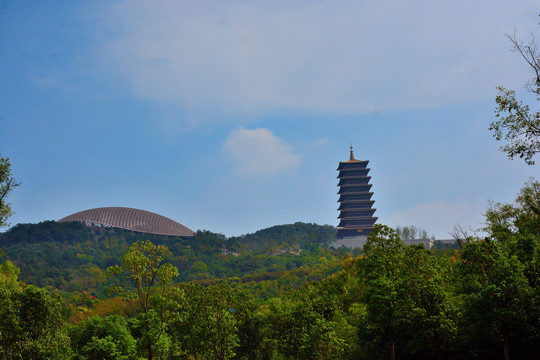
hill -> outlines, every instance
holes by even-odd
[[[338,270],[342,253],[328,248],[326,244],[331,241],[336,231],[333,226],[301,223],[275,226],[242,236],[228,238],[223,235],[205,231],[198,231],[195,237],[189,238],[145,234],[114,228],[89,227],[81,223],[58,223],[51,220],[35,224],[18,224],[0,235],[0,248],[5,252],[4,259],[9,259],[21,269],[20,280],[41,287],[49,287],[68,292],[90,291],[99,296],[105,296],[108,285],[105,274],[106,267],[121,263],[122,255],[133,242],[147,240],[167,246],[171,251],[169,261],[180,270],[179,282],[195,280],[205,282],[229,280],[244,284],[253,282],[270,281],[276,289],[267,291],[279,292],[289,287],[297,287],[306,281],[320,279]],[[263,290],[260,296],[267,297]]]

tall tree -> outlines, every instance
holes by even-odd
[[[237,312],[240,311],[237,297],[229,286],[224,284],[209,286],[205,288],[195,283],[189,283],[181,286],[181,291],[169,301],[169,310],[173,314],[170,329],[176,347],[175,351],[176,355],[183,355],[191,359],[208,359],[223,360],[232,359],[235,355],[235,350],[239,345]]]
[[[9,158],[0,158],[0,228],[5,226],[9,226],[7,220],[12,214],[10,203],[7,202],[7,197],[10,192],[16,187],[20,185],[11,174],[11,166]]]
[[[278,352],[286,358],[303,360],[330,359],[345,359],[348,346],[343,336],[344,322],[339,319],[342,317],[338,308],[338,300],[333,291],[329,291],[323,283],[308,284],[296,291],[292,292],[281,298],[272,299],[269,303],[266,319],[269,328],[268,335],[270,341]]]
[[[531,178],[522,188],[515,201],[510,204],[492,203],[486,212],[486,227],[483,229],[489,234],[491,238],[501,243],[504,248],[512,255],[516,255],[518,259],[525,267],[525,273],[533,287],[540,284],[540,264],[538,256],[540,253],[540,182]]]
[[[11,262],[7,261],[0,266],[0,359],[71,359],[70,348],[65,324],[62,318],[62,303],[58,295],[52,295],[44,289],[37,288],[31,285],[26,285],[17,281],[19,270]]]
[[[360,275],[365,281],[365,291],[362,296],[362,300],[366,305],[368,322],[379,328],[386,334],[389,344],[388,351],[390,360],[395,360],[395,328],[410,311],[412,304],[405,294],[404,284],[401,277],[405,247],[402,241],[392,228],[382,225],[376,225],[374,229],[370,234],[364,247],[364,257],[359,264],[360,270]]]
[[[148,241],[133,243],[123,257],[121,266],[114,266],[107,268],[107,275],[117,280],[117,285],[112,288],[113,292],[120,294],[134,309],[141,312],[139,319],[142,325],[143,333],[140,342],[140,346],[150,360],[156,355],[166,352],[169,345],[168,337],[166,333],[166,315],[164,307],[165,297],[169,296],[172,281],[178,274],[178,269],[165,261],[169,253],[168,248],[162,245],[155,245]],[[154,291],[155,285],[160,285],[157,294],[157,305],[151,304],[151,296]]]
[[[166,246],[162,245],[154,245],[149,240],[132,244],[122,258],[122,266],[117,265],[107,268],[107,275],[117,280],[117,285],[112,287],[112,291],[121,295],[125,300],[131,304],[134,309],[138,306],[145,314],[150,310],[150,296],[154,285],[160,285],[160,291],[161,295],[165,295],[169,288],[174,278],[178,276],[178,269],[165,261],[170,252]],[[135,290],[131,290],[134,286]]]
[[[403,271],[401,277],[405,285],[406,297],[411,300],[412,306],[407,323],[407,327],[410,334],[408,347],[408,351],[412,356],[424,354],[426,358],[435,358],[442,359],[444,351],[455,337],[457,332],[458,308],[453,285],[451,263],[447,257],[439,257],[435,256],[421,245],[410,245],[405,251]]]
[[[526,321],[528,304],[530,300],[531,290],[527,280],[523,273],[524,266],[519,262],[515,256],[510,256],[502,248],[500,243],[487,239],[468,243],[462,250],[460,265],[462,292],[465,296],[464,300],[465,322],[474,338],[483,338],[502,339],[504,359],[508,360],[510,356],[510,338],[515,329]]]
[[[540,150],[540,111],[531,111],[530,107],[516,98],[516,94],[514,90],[509,90],[503,87],[498,87],[499,92],[496,98],[496,120],[491,123],[489,129],[493,131],[493,136],[498,140],[506,140],[506,145],[501,146],[500,150],[506,153],[511,160],[517,156],[523,159],[529,165],[535,165],[533,158]],[[513,35],[505,34],[512,46],[512,50],[518,53],[523,58],[533,74],[532,78],[526,85],[527,91],[535,96],[537,100],[540,100],[540,55],[533,36],[530,41],[524,41],[518,38],[515,31]]]

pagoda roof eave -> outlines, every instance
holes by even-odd
[[[337,169],[339,171],[344,169],[340,167],[342,166],[340,165],[353,164],[358,164],[369,163],[369,161],[367,160],[362,161],[356,160],[353,161],[349,160],[348,161],[340,162]],[[363,167],[362,169],[364,169]],[[358,171],[358,168],[357,169]]]
[[[362,163],[369,162],[369,160],[362,160],[354,159],[350,159],[345,161],[341,161],[338,163],[342,164],[353,163]]]
[[[339,200],[336,202],[341,203],[360,203],[375,202],[375,200],[351,200],[339,201]]]
[[[354,226],[356,227],[339,227],[338,225],[337,229],[348,230],[356,230],[369,229],[373,229],[375,225],[374,223],[374,225],[362,227]]]
[[[366,187],[371,186],[374,184],[366,183],[360,183],[358,184],[347,184],[339,185],[340,188],[359,187]]]
[[[343,168],[341,169],[337,169],[338,171],[343,172],[350,172],[364,170],[368,172],[372,169],[370,168]]]
[[[378,209],[374,208],[363,208],[365,209],[359,208],[353,208],[349,209],[345,209],[339,210],[338,208],[338,211],[343,212],[347,212],[370,211],[375,211]]]
[[[365,192],[360,190],[360,191],[343,192],[340,191],[344,189],[340,189],[337,194],[340,195],[362,195],[367,193]]]
[[[343,218],[337,217],[337,219],[344,220],[367,220],[378,219],[377,217],[369,216],[365,216],[361,217],[351,217]]]
[[[373,226],[357,227],[352,228],[350,227],[337,227],[338,230],[354,230],[358,229],[359,230],[372,229],[374,228],[374,224]]]
[[[352,179],[363,178],[367,177],[371,178],[371,176],[343,176],[339,175],[335,178],[338,179]]]

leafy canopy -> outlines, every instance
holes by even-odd
[[[7,220],[12,214],[11,206],[7,201],[7,197],[10,192],[16,187],[20,185],[11,174],[11,165],[8,158],[0,158],[0,227],[9,226]]]
[[[540,111],[531,111],[529,106],[516,98],[516,94],[514,90],[509,90],[502,87],[498,87],[499,92],[496,98],[496,103],[495,116],[497,119],[490,124],[489,130],[493,131],[493,136],[498,140],[506,140],[506,145],[501,146],[500,150],[506,153],[510,159],[517,157],[523,158],[528,165],[535,165],[533,158],[540,150]],[[512,50],[519,53],[533,72],[533,79],[527,83],[526,89],[536,97],[537,101],[540,100],[540,54],[533,38],[527,42],[517,39],[515,32],[513,35],[505,34],[512,45]]]

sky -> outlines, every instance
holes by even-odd
[[[230,236],[244,234],[275,225],[305,222],[338,226],[337,165],[348,159],[351,142],[357,159],[369,161],[376,221],[390,226],[415,225],[440,239],[448,239],[455,224],[475,231],[482,228],[485,211],[491,202],[511,202],[527,179],[540,176],[538,165],[528,166],[520,159],[509,161],[488,129],[494,118],[497,85],[516,90],[520,97],[533,103],[523,87],[532,75],[518,54],[511,52],[505,33],[514,33],[525,40],[539,33],[540,0],[457,1],[453,0],[392,0],[190,1],[168,0],[46,1],[0,0],[0,155],[11,160],[13,174],[22,184],[8,196],[14,212],[10,224],[58,220],[77,211],[106,206],[125,206],[159,213],[195,230],[204,229]]]

